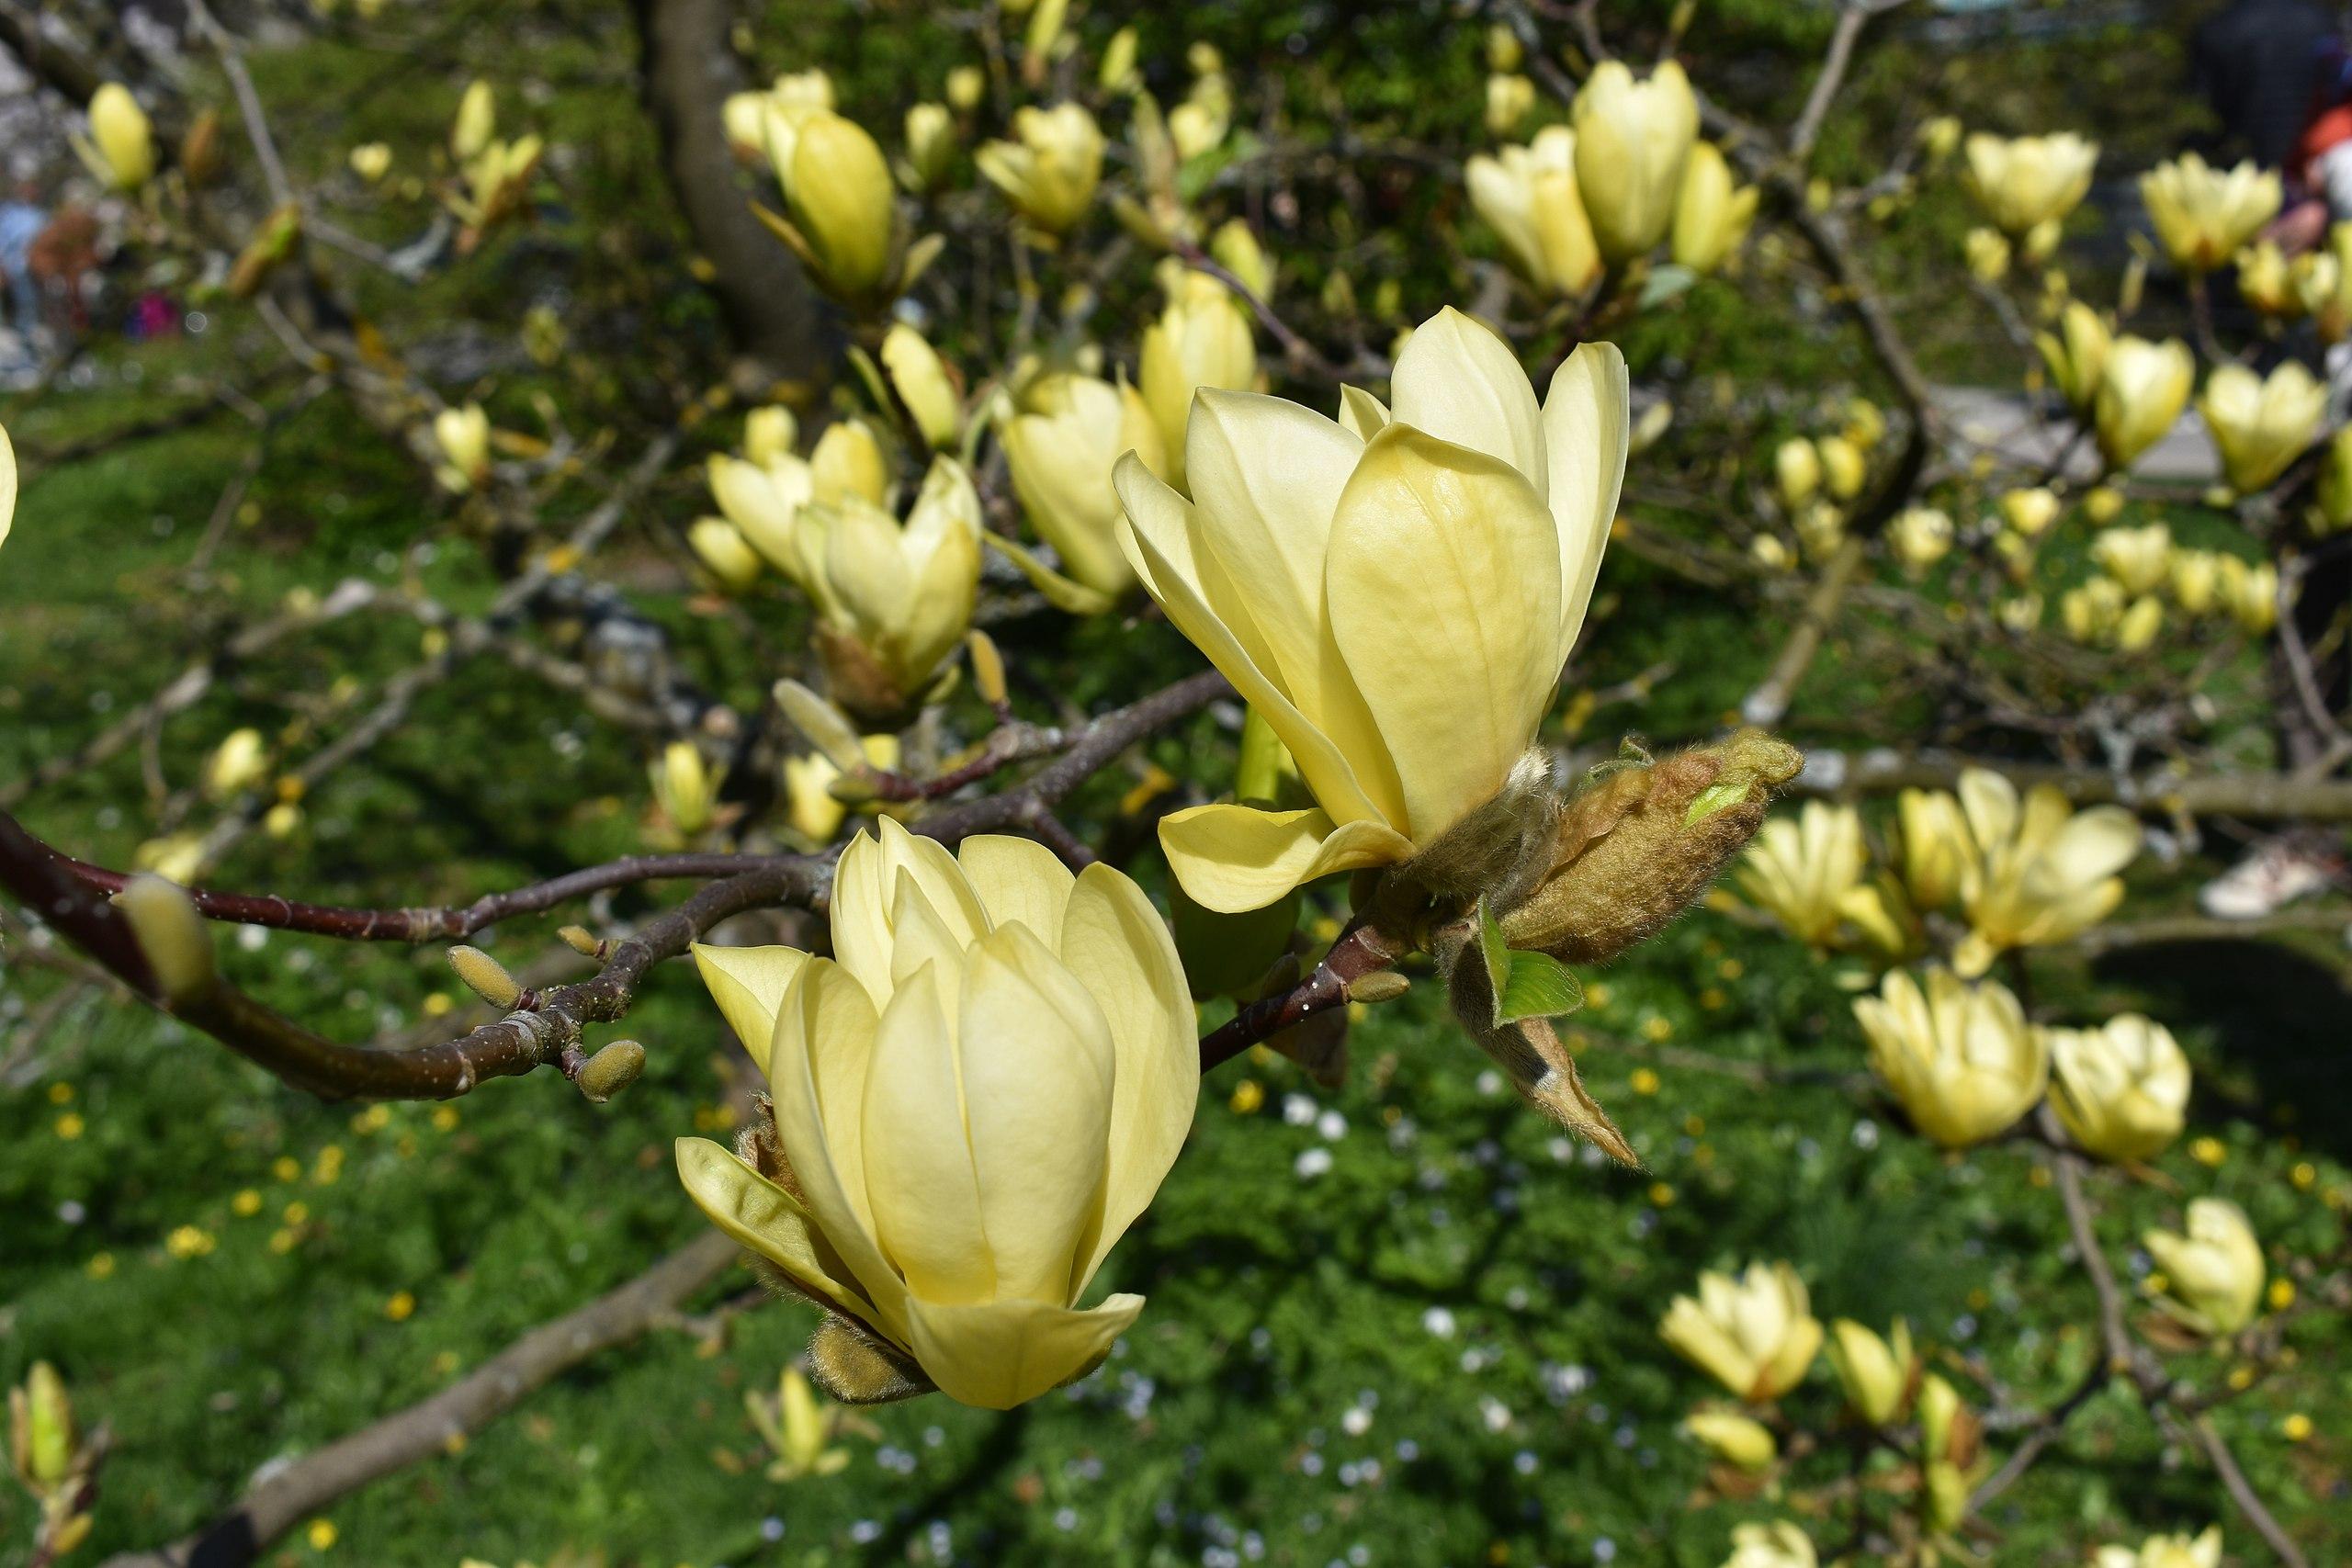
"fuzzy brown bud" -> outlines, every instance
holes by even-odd
[[[828,1315],[813,1335],[807,1350],[811,1380],[831,1398],[842,1404],[870,1404],[896,1402],[933,1391],[935,1385],[915,1362],[855,1320],[836,1314]]]
[[[1510,946],[1544,952],[1567,964],[1604,963],[1663,929],[1702,894],[1760,826],[1770,792],[1794,776],[1803,760],[1793,747],[1752,728],[1715,745],[1687,750],[1655,763],[1633,763],[1607,772],[1566,807],[1549,869],[1530,894],[1498,917]]]

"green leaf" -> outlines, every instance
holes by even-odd
[[[1675,264],[1666,264],[1654,268],[1645,281],[1639,301],[1640,309],[1652,309],[1689,290],[1698,282],[1698,275],[1688,268]]]
[[[1700,793],[1691,802],[1686,812],[1684,827],[1693,826],[1712,816],[1742,803],[1749,794],[1750,781],[1743,780],[1721,780]]]
[[[1485,964],[1492,995],[1496,1000],[1496,1015],[1492,1022],[1502,1022],[1501,1000],[1508,988],[1513,957],[1498,924],[1485,900],[1481,899],[1478,908],[1480,953]]]
[[[1552,1018],[1573,1012],[1583,1007],[1584,998],[1580,983],[1565,965],[1546,953],[1531,951],[1516,951],[1510,953],[1510,971],[1506,985],[1501,988],[1498,1008],[1499,1021],[1511,1022],[1532,1018]]]

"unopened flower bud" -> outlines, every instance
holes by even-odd
[[[12,1452],[17,1473],[28,1489],[40,1493],[57,1485],[71,1473],[78,1439],[73,1411],[62,1380],[48,1361],[35,1362],[23,1387],[10,1390]]]
[[[159,874],[141,874],[112,898],[115,906],[127,919],[158,986],[160,999],[168,1007],[176,1009],[209,993],[218,981],[213,945],[192,899],[183,887]]]
[[[1724,742],[1686,751],[1655,764],[1634,764],[1607,773],[1566,807],[1549,870],[1531,895],[1500,916],[1501,930],[1511,947],[1543,951],[1567,964],[1602,963],[1662,929],[1699,896],[1760,827],[1769,794],[1795,775],[1803,761],[1796,749],[1761,731],[1744,730]]]
[[[991,637],[984,631],[976,628],[967,632],[966,639],[975,689],[978,695],[992,707],[1001,707],[1010,700],[1002,655]]]
[[[1374,1004],[1394,1000],[1404,997],[1409,988],[1409,978],[1393,970],[1381,970],[1355,978],[1346,986],[1346,994],[1349,1001]]]
[[[522,998],[522,987],[499,962],[480,949],[468,945],[457,945],[448,950],[449,962],[461,981],[485,1001],[503,1010],[513,1010]]]
[[[647,1055],[639,1043],[626,1040],[614,1042],[602,1048],[582,1066],[574,1083],[583,1097],[592,1103],[602,1104],[635,1082],[644,1068]]]
[[[602,959],[605,945],[587,929],[575,923],[561,927],[558,933],[560,939],[574,951],[584,956],[594,959]]]
[[[1769,1469],[1778,1456],[1777,1443],[1769,1428],[1750,1416],[1729,1411],[1695,1411],[1683,1421],[1680,1428],[1716,1458],[1736,1469],[1753,1472]]]
[[[777,682],[773,694],[786,720],[842,773],[854,773],[863,765],[865,758],[856,728],[839,708],[797,682],[787,679]]]

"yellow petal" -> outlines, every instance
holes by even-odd
[[[866,1074],[878,1020],[867,992],[845,968],[826,959],[812,959],[795,979],[780,1010],[770,1063],[777,1133],[809,1213],[878,1313],[873,1325],[903,1340],[905,1286],[876,1246],[864,1162],[862,1126]]]
[[[1417,329],[1396,362],[1393,382],[1394,420],[1487,456],[1522,475],[1544,502],[1550,485],[1544,423],[1530,381],[1513,352],[1493,332],[1450,306]]]
[[[1069,968],[1024,926],[1013,923],[990,933],[967,953],[960,1002],[962,1079],[974,1168],[1000,1295],[1065,1304],[1071,1301],[1078,1245],[1099,1224],[1115,1067],[1110,1029],[1101,1008]]]
[[[1131,879],[1099,863],[1082,873],[1070,895],[1058,948],[1063,961],[1102,1007],[1111,1032],[1115,1064],[1110,1117],[1103,1205],[1097,1235],[1080,1255],[1073,1292],[1081,1292],[1104,1256],[1148,1205],[1185,1140],[1193,1119],[1201,1077],[1193,1006],[1173,940],[1148,898]]]
[[[879,1021],[862,1116],[866,1182],[878,1247],[915,1296],[938,1303],[979,1303],[996,1294],[997,1280],[984,1227],[960,1089],[957,1054],[940,982],[953,983],[958,972],[927,965],[902,984]]]
[[[984,1408],[1009,1409],[1053,1390],[1108,1354],[1114,1340],[1135,1322],[1145,1302],[1141,1296],[1117,1293],[1089,1312],[1057,1304],[1009,1299],[971,1306],[939,1306],[918,1300],[910,1303],[910,1344],[918,1360],[944,1393],[962,1403]]]
[[[1343,383],[1339,415],[1339,423],[1361,441],[1367,441],[1392,422],[1391,412],[1375,395],[1361,388]]]
[[[692,950],[701,977],[726,1021],[765,1077],[777,1012],[791,982],[809,957],[806,953],[786,947],[729,948],[696,943]]]
[[[1183,890],[1204,908],[1221,913],[1238,913],[1261,908],[1305,883],[1332,873],[1401,863],[1412,854],[1412,842],[1381,822],[1363,820],[1335,826],[1329,814],[1320,809],[1267,812],[1231,803],[1193,807],[1166,817],[1159,825],[1160,844]]]
[[[1561,620],[1559,537],[1555,523],[1526,479],[1500,461],[1399,423],[1374,439],[1340,502],[1327,570],[1332,633],[1397,761],[1413,840],[1420,845],[1496,794],[1531,741],[1556,688]]]
[[[0,544],[5,544],[11,528],[17,491],[17,470],[12,446],[5,430],[0,428]]]
[[[749,1249],[770,1260],[808,1293],[869,1323],[876,1317],[872,1305],[855,1287],[833,1271],[840,1267],[806,1211],[790,1194],[755,1171],[722,1145],[706,1139],[682,1138],[675,1141],[674,1153],[679,1175],[692,1201],[718,1228]]]
[[[1064,910],[1077,879],[1055,853],[1035,840],[1001,835],[977,835],[963,840],[957,852],[958,862],[991,927],[1018,922],[1029,928],[1049,949],[1059,950],[1063,942]]]
[[[1556,662],[1564,666],[1582,625],[1620,501],[1629,444],[1628,377],[1623,356],[1613,344],[1590,343],[1580,345],[1555,372],[1543,411],[1550,483],[1549,504],[1559,534],[1562,570],[1561,632]]]
[[[877,1006],[888,1002],[893,983],[891,918],[901,870],[910,873],[930,910],[940,918],[959,951],[988,931],[988,918],[951,852],[933,840],[911,834],[887,816],[878,823],[878,839],[861,831],[845,849],[836,867],[831,917],[835,955],[842,965],[863,984]]]

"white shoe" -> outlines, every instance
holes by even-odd
[[[2274,838],[2256,847],[2230,870],[2205,886],[2199,894],[2199,906],[2209,917],[2229,920],[2251,920],[2267,917],[2293,902],[2326,890],[2341,873],[2342,865],[2327,857],[2283,838]]]

